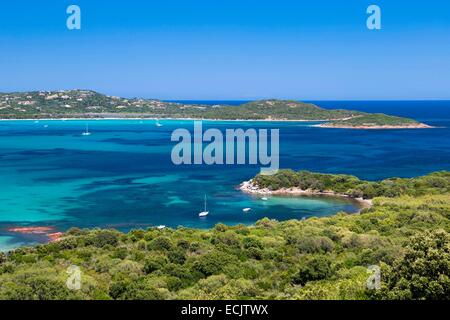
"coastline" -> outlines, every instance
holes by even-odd
[[[365,125],[355,126],[343,125],[339,125],[328,123],[322,123],[324,124],[320,124],[312,125],[312,127],[324,128],[335,129],[344,129],[367,130],[372,130],[377,129],[377,130],[400,129],[429,129],[436,128],[436,127],[421,123],[409,125],[401,125],[397,126],[389,125],[363,126]]]
[[[267,188],[260,189],[259,187],[253,184],[253,179],[246,181],[242,182],[239,186],[239,190],[243,192],[248,194],[267,195],[283,195],[306,196],[324,196],[344,198],[356,201],[361,207],[360,211],[365,208],[369,208],[373,206],[373,202],[372,199],[355,198],[348,195],[347,194],[337,193],[333,191],[328,191],[306,190],[298,188],[283,188],[275,190],[270,190]]]
[[[33,118],[5,119],[1,118],[0,121],[73,121],[106,120],[163,120],[186,121],[219,121],[242,122],[246,121],[251,122],[326,122],[330,121],[341,120],[341,119],[314,120],[298,119],[300,120],[286,119],[274,119],[270,118],[264,119],[216,119],[194,118],[175,118],[153,117],[100,117],[92,118],[79,117],[75,118]]]
[[[336,129],[372,130],[406,129],[431,129],[436,127],[421,123],[412,125],[406,125],[394,126],[390,125],[364,126],[357,126],[337,125],[329,124],[330,121],[338,121],[344,119],[329,119],[323,120],[315,119],[311,120],[303,119],[275,119],[271,118],[261,119],[215,119],[193,118],[175,118],[153,117],[90,117],[92,118],[84,117],[77,117],[75,118],[16,118],[6,119],[0,118],[0,122],[3,121],[82,121],[121,120],[137,120],[142,121],[147,120],[162,121],[166,120],[173,121],[200,121],[235,122],[297,122],[301,123],[316,122],[321,122],[323,123],[310,125],[310,127]]]

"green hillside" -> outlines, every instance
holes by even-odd
[[[371,123],[375,125],[392,124],[398,125],[416,123],[414,120],[383,115],[371,115],[363,112],[344,110],[332,110],[324,109],[312,104],[286,100],[264,100],[247,103],[240,106],[186,104],[182,103],[165,102],[153,99],[130,99],[108,96],[90,90],[69,90],[69,91],[0,93],[0,119],[73,118],[104,118],[108,117],[127,118],[143,117],[150,118],[186,118],[232,120],[242,119],[247,120],[318,120],[323,121],[330,120],[338,125],[344,124],[349,125],[356,125],[360,123]]]

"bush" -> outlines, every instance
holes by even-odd
[[[245,249],[254,248],[263,249],[263,246],[261,242],[257,238],[253,237],[245,237],[243,240],[243,244]]]
[[[381,274],[383,285],[382,290],[371,293],[372,297],[387,299],[417,299],[450,300],[450,234],[443,230],[427,231],[416,236],[407,244],[404,256],[396,260],[391,268],[384,269]]]
[[[172,249],[172,244],[170,240],[166,237],[161,236],[152,240],[149,245],[149,248],[153,250],[162,251],[168,250]]]
[[[149,274],[157,270],[158,270],[162,269],[167,262],[165,258],[162,256],[150,256],[145,260],[143,269],[144,273]]]
[[[29,300],[31,299],[34,300],[61,300],[68,299],[71,295],[71,293],[66,286],[64,282],[61,282],[50,278],[37,276],[38,277],[31,277],[25,280],[24,284],[32,290],[26,291],[28,295],[21,298]]]
[[[182,249],[184,250],[188,250],[190,246],[190,243],[187,241],[183,239],[181,239],[177,241],[177,247]]]
[[[238,236],[232,231],[225,231],[227,232],[222,232],[213,236],[213,237],[211,241],[212,244],[217,245],[222,244],[228,247],[235,248],[240,248],[241,244]]]
[[[258,260],[261,260],[263,256],[263,251],[260,249],[255,247],[251,247],[246,250],[247,257]]]
[[[307,282],[312,281],[320,280],[328,278],[332,273],[331,261],[328,257],[324,256],[318,256],[309,259],[305,262],[301,264],[299,271],[292,277],[292,282],[295,284],[305,285]]]
[[[331,252],[334,248],[334,244],[332,240],[327,237],[323,236],[304,236],[297,238],[295,244],[299,251],[305,253]]]
[[[127,248],[121,247],[123,248],[118,248],[115,250],[114,251],[112,255],[112,258],[124,260],[123,259],[127,258],[128,252]]]
[[[201,256],[195,261],[193,266],[194,270],[201,272],[203,275],[208,276],[221,273],[228,264],[238,263],[235,257],[225,253],[218,251],[214,251],[209,253],[208,253]]]
[[[181,249],[175,249],[171,251],[168,254],[169,261],[176,264],[184,264],[186,257],[184,251]]]
[[[100,231],[96,231],[93,235],[88,238],[87,243],[88,245],[92,245],[97,247],[102,248],[108,245],[112,246],[116,246],[117,245],[119,240],[119,236],[117,231],[109,230],[102,230]]]
[[[137,243],[137,248],[142,251],[145,251],[147,248],[147,243],[146,241],[142,239],[141,241],[140,239]]]

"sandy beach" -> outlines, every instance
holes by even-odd
[[[393,125],[373,126],[350,126],[333,124],[327,122],[339,120],[346,120],[344,119],[328,119],[324,120],[312,119],[314,120],[298,119],[294,120],[290,119],[275,119],[271,118],[261,119],[213,119],[191,118],[169,118],[147,117],[128,117],[84,117],[62,118],[34,118],[12,119],[0,119],[0,121],[90,121],[113,120],[137,120],[141,121],[148,120],[157,121],[161,120],[178,121],[210,121],[233,122],[297,122],[301,123],[314,122],[322,122],[319,124],[314,124],[310,127],[324,128],[345,129],[365,130],[410,129],[429,129],[436,128],[422,123],[410,125],[392,126]]]

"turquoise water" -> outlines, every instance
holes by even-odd
[[[0,121],[0,249],[4,250],[24,244],[46,241],[46,236],[17,235],[6,230],[11,227],[24,225],[39,226],[54,226],[58,232],[73,226],[84,227],[113,227],[125,231],[133,228],[159,225],[207,228],[219,222],[230,224],[250,224],[264,217],[281,220],[331,215],[339,211],[354,212],[359,208],[347,200],[315,197],[305,198],[273,197],[266,201],[242,193],[235,189],[239,183],[252,177],[259,171],[259,166],[208,166],[204,165],[174,166],[169,158],[174,143],[170,141],[171,132],[177,128],[193,129],[193,121],[161,121],[163,127],[157,127],[154,120],[121,120],[93,120],[88,122],[92,136],[81,136],[87,121]],[[441,128],[429,130],[400,130],[366,131],[312,128],[311,123],[249,122],[203,122],[204,128],[280,128],[280,166],[284,168],[305,169],[325,172],[354,174],[362,178],[375,180],[393,176],[410,177],[438,170],[450,170],[450,118],[438,114],[422,120]],[[203,196],[207,193],[209,217],[198,218],[198,212],[203,210]],[[250,213],[243,213],[242,208],[252,207]],[[441,106],[435,110],[443,111]],[[410,111],[418,112],[416,107]]]

